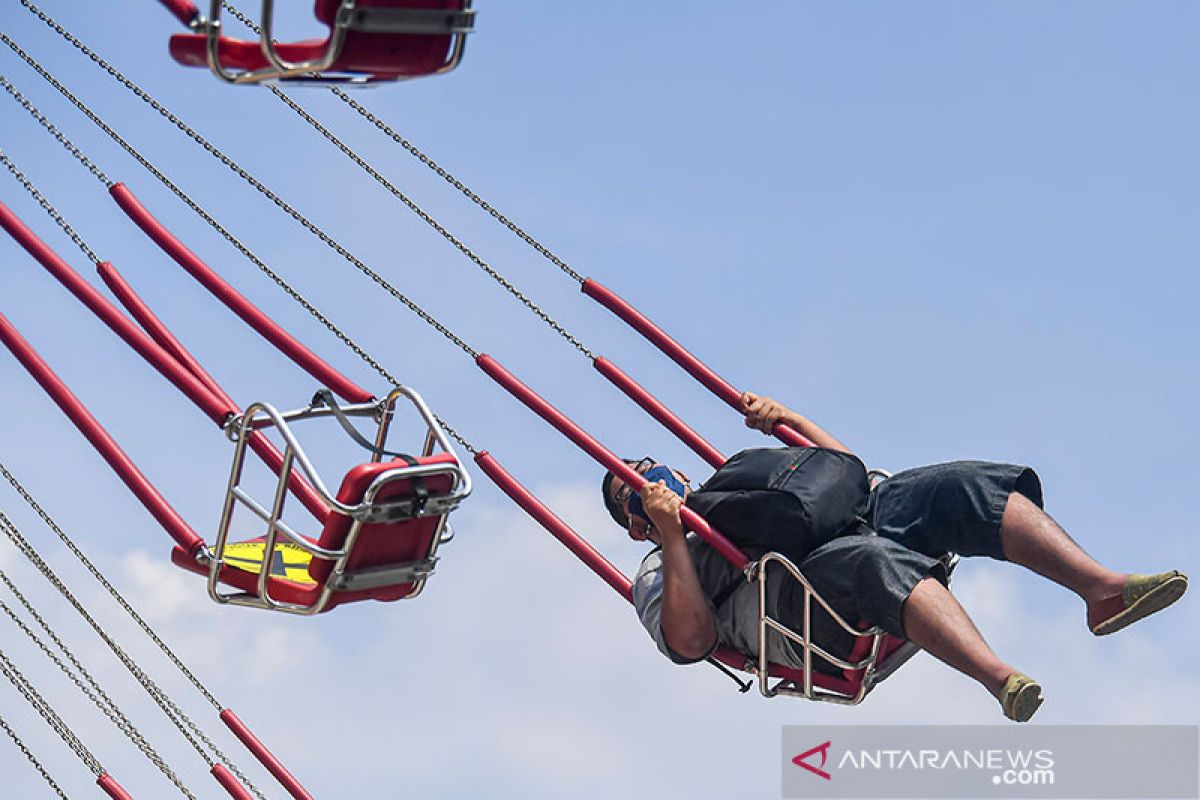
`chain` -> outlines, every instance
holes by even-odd
[[[97,776],[105,774],[105,770],[98,760],[75,735],[62,719],[0,649],[0,670],[18,691],[92,772]]]
[[[479,354],[419,306],[262,183],[155,99],[39,9],[29,0],[19,1],[67,41],[158,113],[297,222],[448,339],[473,358]],[[4,35],[0,35],[5,43],[94,121],[99,119],[46,72]],[[96,122],[115,140],[120,138],[105,125]]]
[[[46,781],[59,797],[63,800],[68,800],[67,796],[15,732],[3,717],[0,717],[0,727],[8,736]]]
[[[260,800],[266,799],[224,755],[209,742],[193,721],[173,704],[165,701],[165,694],[157,685],[104,630],[52,570],[4,513],[0,510],[0,526],[11,541],[76,610],[142,686],[186,740],[207,764],[210,768],[214,765],[214,761],[195,738],[193,732],[204,739],[211,752],[234,772]],[[185,788],[177,784],[182,791],[186,792]]]
[[[585,279],[568,264],[463,183],[421,150],[358,102],[348,93],[336,86],[330,86],[330,91],[334,95],[465,196],[525,242],[541,255],[578,283],[583,283]],[[261,28],[227,0],[223,0],[222,7],[249,29],[261,36]]]
[[[209,702],[219,711],[223,709],[218,701],[144,619],[107,579],[87,556],[51,517],[10,471],[0,461],[0,473],[20,496],[55,534],[151,640],[168,658],[204,697]]]
[[[171,781],[182,788],[178,777],[86,669],[66,646],[3,571],[0,571],[0,579],[9,589],[74,667],[78,674],[69,668],[34,631],[30,629],[6,603],[0,600],[0,608],[12,621],[64,674],[84,695],[88,697],[111,722],[136,745],[149,760]],[[195,800],[194,796],[183,789],[186,796]]]
[[[0,75],[0,84],[30,113],[78,160],[96,177],[110,188],[114,184],[100,168],[78,149],[27,100],[4,76]]]
[[[99,258],[86,243],[45,198],[17,166],[10,159],[4,151],[0,149],[0,161],[26,190],[51,217],[93,264],[99,263]]]
[[[267,89],[317,131],[326,139],[456,248],[515,298],[590,360],[596,357],[574,336],[501,274],[440,223],[425,211],[343,142],[275,85],[266,85]]]
[[[0,39],[32,68],[149,172],[219,233],[311,315],[393,386],[401,384],[360,346],[260,259],[117,133],[5,34],[0,31]],[[212,153],[262,191],[277,204],[424,320],[474,358],[477,353],[434,318],[397,290],[389,283],[271,193],[256,180],[124,77],[27,0],[21,0],[24,5],[107,71]],[[435,420],[456,442],[473,455],[479,452],[468,440],[436,414]],[[27,102],[26,107],[50,131],[50,123]],[[74,152],[79,152],[60,134],[58,139]]]

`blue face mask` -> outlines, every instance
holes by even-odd
[[[658,465],[648,470],[644,475],[647,482],[652,484],[662,480],[666,486],[681,497],[685,495],[685,486],[675,475],[669,467],[662,465]],[[647,519],[640,495],[635,493],[631,495],[628,501],[628,508],[630,515],[635,515],[643,519]]]

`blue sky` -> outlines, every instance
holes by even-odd
[[[577,268],[620,291],[736,385],[774,395],[831,429],[872,464],[893,469],[959,457],[1022,461],[1042,473],[1049,510],[1098,558],[1121,570],[1196,569],[1194,493],[1198,472],[1196,267],[1200,241],[1197,9],[1192,3],[788,3],[761,17],[727,2],[664,6],[483,1],[464,67],[450,76],[362,93],[362,101]],[[233,706],[243,713],[320,796],[547,797],[640,794],[778,796],[778,730],[783,723],[992,723],[1001,719],[990,697],[923,655],[853,710],[737,695],[715,671],[675,668],[659,657],[629,611],[481,477],[427,593],[409,605],[361,605],[308,621],[209,606],[202,583],[167,564],[168,541],[12,358],[0,355],[0,455]],[[652,451],[700,475],[695,460],[593,373],[588,363],[263,90],[227,87],[166,57],[174,20],[149,2],[45,3],[44,9],[477,348],[493,354],[612,447],[635,456]],[[612,531],[596,501],[597,467],[507,397],[465,357],[12,2],[0,14],[0,26],[477,445],[490,451],[631,573],[641,552]],[[1074,598],[1008,565],[963,563],[955,588],[996,650],[1046,685],[1040,723],[1198,722],[1196,601],[1110,640],[1093,641]],[[219,434],[6,238],[0,238],[0,308],[42,352],[199,531],[213,530],[230,452]],[[302,406],[313,383],[258,341],[140,235],[88,174],[5,97],[0,144],[103,258],[112,260],[238,400]],[[323,90],[292,95],[595,351],[618,361],[726,452],[765,442],[527,248]],[[355,379],[382,392],[373,374],[3,47],[0,72],[230,281]],[[150,796],[170,788],[28,653],[13,645],[130,790]],[[82,633],[78,642],[203,793],[202,764]],[[87,784],[87,775],[7,688],[1,708],[67,787]],[[0,198],[83,272],[89,265],[7,174]],[[68,575],[69,564],[12,493],[0,493],[0,504]],[[75,625],[8,548],[0,559],[69,631]],[[13,748],[0,748],[0,761],[30,797],[46,788]]]

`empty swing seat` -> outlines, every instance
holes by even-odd
[[[348,471],[336,495],[339,503],[355,510],[351,515],[332,508],[317,539],[277,540],[270,558],[265,558],[267,537],[229,544],[219,555],[222,562],[216,576],[218,581],[245,594],[222,597],[239,603],[309,614],[327,611],[339,605],[364,600],[394,601],[418,595],[436,562],[436,551],[447,529],[447,516],[461,498],[462,469],[452,452],[410,459],[412,463],[397,461],[361,464]],[[209,577],[210,567],[176,546],[171,557],[178,566]],[[266,571],[266,595],[260,592],[260,576]]]
[[[331,29],[327,38],[287,43],[280,42],[266,45],[275,59],[268,57],[263,42],[220,36],[219,26],[201,23],[198,29],[206,32],[174,35],[170,40],[170,54],[180,65],[206,67],[229,82],[246,83],[280,79],[313,79],[359,83],[395,80],[442,73],[455,68],[461,60],[467,34],[474,26],[470,0],[316,0],[315,17]],[[264,4],[263,33],[271,31],[269,2]],[[209,41],[215,46],[215,64]]]

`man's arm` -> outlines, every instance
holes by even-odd
[[[688,547],[679,512],[683,500],[660,482],[647,485],[642,491],[643,505],[653,525],[662,549],[663,575],[663,595],[661,625],[664,638],[669,648],[681,657],[692,660],[699,660],[709,655],[717,643],[717,630],[709,602],[702,588]]]
[[[746,425],[770,435],[777,423],[785,423],[820,447],[842,451],[849,454],[853,454],[851,450],[834,437],[810,420],[771,398],[746,392],[740,397]]]

